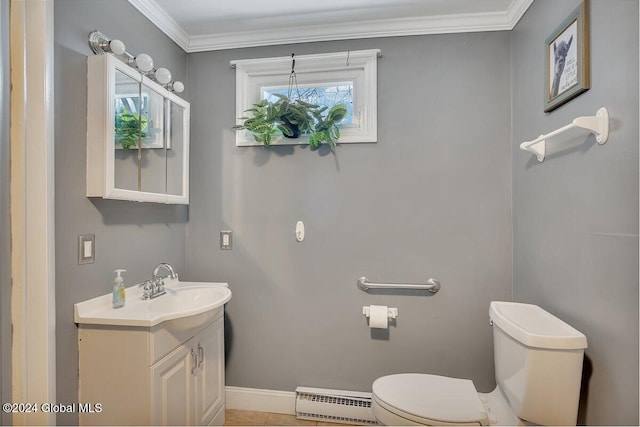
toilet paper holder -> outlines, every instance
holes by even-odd
[[[391,308],[391,307],[387,309],[388,318],[391,319],[395,319],[398,315],[398,309],[396,308]],[[363,306],[363,315],[368,318],[370,317],[370,306]]]

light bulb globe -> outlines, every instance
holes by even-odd
[[[122,41],[116,39],[109,41],[109,49],[112,53],[116,55],[120,55],[124,54],[126,50],[125,45]]]
[[[182,93],[184,90],[184,85],[183,83],[179,81],[175,81],[172,86],[173,87],[173,91],[177,93]]]
[[[170,71],[166,68],[158,68],[155,72],[155,78],[158,82],[162,84],[166,84],[170,82],[172,77]]]
[[[135,61],[136,67],[140,70],[144,72],[148,72],[152,70],[153,68],[153,59],[148,55],[143,53],[136,56]]]

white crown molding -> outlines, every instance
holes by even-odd
[[[155,25],[184,50],[189,53],[190,35],[153,0],[128,0],[130,4],[134,6],[137,9]]]
[[[324,25],[311,25],[259,31],[213,34],[206,36],[195,36],[191,38],[188,52],[195,52],[236,48],[322,41],[401,36],[487,31],[497,31],[510,29],[505,13],[484,13],[480,14],[452,15],[440,16],[374,20],[334,24],[330,26]]]
[[[384,37],[473,32],[512,30],[519,20],[530,6],[534,0],[513,0],[505,11],[499,12],[432,16],[360,21],[328,25],[312,25],[255,31],[232,32],[191,36],[181,27],[153,0],[127,0],[137,9],[188,53],[215,50],[322,41]]]
[[[512,30],[532,4],[534,0],[513,0],[510,4],[506,12],[508,22]]]

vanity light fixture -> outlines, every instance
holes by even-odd
[[[134,56],[126,51],[125,45],[121,40],[111,39],[99,31],[94,31],[89,34],[89,45],[95,54],[111,53],[116,56],[123,57],[122,60],[128,65],[135,68],[148,77],[162,85],[169,90],[178,93],[184,92],[184,83],[177,81],[172,81],[172,77],[171,73],[168,69],[163,67],[155,69],[153,59],[148,54],[142,53]]]

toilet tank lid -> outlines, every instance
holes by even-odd
[[[539,348],[554,349],[587,349],[587,341],[586,336],[569,325],[536,305],[512,302],[491,301],[489,313],[491,321],[506,333],[526,346]]]

